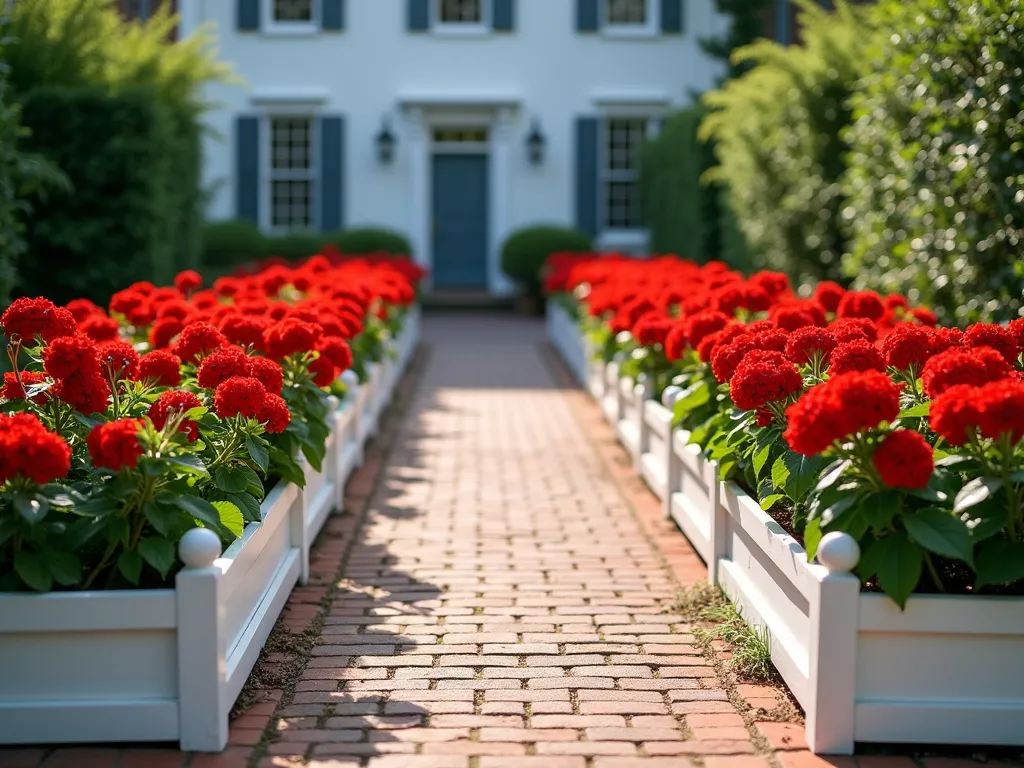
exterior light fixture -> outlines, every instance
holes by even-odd
[[[539,122],[536,118],[533,122],[531,130],[526,140],[527,149],[529,158],[532,164],[537,165],[543,163],[546,139],[541,130]]]
[[[391,130],[390,121],[385,117],[383,121],[381,129],[376,138],[376,142],[379,160],[383,164],[390,164],[394,157],[397,140]]]

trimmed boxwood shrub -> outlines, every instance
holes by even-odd
[[[878,8],[880,28],[889,30],[867,53],[870,69],[853,98],[855,122],[848,134],[851,153],[845,193],[849,201],[844,217],[853,237],[843,266],[860,286],[907,294],[911,301],[929,304],[945,323],[964,323],[984,318],[1007,319],[1024,313],[1024,120],[1024,5],[982,0],[915,0],[911,2],[888,2]]]
[[[412,246],[406,237],[399,233],[388,229],[371,227],[360,227],[326,235],[327,241],[336,246],[344,254],[363,254],[384,252],[394,255],[412,255]]]
[[[542,280],[541,271],[548,256],[560,252],[588,252],[592,250],[592,242],[590,236],[580,231],[556,225],[537,225],[518,230],[508,237],[502,247],[501,260],[502,271],[509,277],[518,283],[525,294],[532,297],[540,298]]]
[[[33,202],[33,214],[26,229],[27,255],[19,261],[19,294],[44,295],[59,303],[83,296],[104,303],[114,291],[138,279],[168,284],[176,271],[175,255],[183,198],[171,193],[183,171],[173,165],[177,154],[168,150],[178,139],[171,113],[150,88],[132,87],[113,95],[101,87],[56,87],[39,88],[28,94],[24,104],[24,123],[31,131],[25,145],[57,163],[70,180],[73,190],[57,191]]]

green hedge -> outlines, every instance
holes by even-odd
[[[878,8],[880,28],[898,32],[881,36],[866,56],[869,71],[853,100],[856,121],[847,136],[852,150],[846,185],[851,246],[843,265],[860,286],[907,293],[913,301],[931,305],[943,321],[963,323],[990,318],[1004,320],[1024,313],[1024,123],[1024,5],[983,0],[915,0],[885,3]]]
[[[397,232],[380,228],[356,228],[344,231],[323,233],[297,233],[267,237],[248,221],[230,220],[207,223],[202,230],[202,248],[201,263],[212,273],[226,273],[237,267],[271,256],[278,256],[291,260],[303,259],[318,252],[328,245],[336,247],[344,254],[390,253],[396,255],[412,255],[412,248],[407,238]]]
[[[199,160],[195,136],[182,136],[182,124],[149,88],[132,87],[113,95],[101,87],[57,87],[42,87],[29,93],[24,104],[24,123],[32,130],[26,145],[56,162],[68,177],[73,189],[37,201],[27,230],[28,256],[19,262],[20,294],[46,295],[59,303],[81,296],[104,302],[112,292],[137,279],[168,283],[178,268],[196,263],[189,229],[194,227],[198,193],[194,184],[199,169],[181,166],[187,157],[196,166]]]
[[[810,0],[794,0],[802,6],[803,45],[784,47],[765,40],[738,50],[736,60],[754,62],[756,67],[703,98],[713,111],[701,125],[700,137],[714,142],[719,165],[708,176],[727,187],[728,202],[739,229],[750,248],[755,264],[787,272],[796,279],[840,277],[840,259],[846,248],[846,235],[841,216],[846,204],[840,181],[845,168],[843,130],[851,121],[847,101],[859,77],[863,47],[870,33],[863,11],[838,0],[836,11],[829,13]]]
[[[537,298],[541,296],[542,279],[541,271],[548,256],[558,252],[588,252],[592,250],[592,242],[590,236],[580,231],[555,225],[538,225],[521,229],[511,234],[503,244],[501,256],[501,266],[504,273],[518,283],[526,296]]]

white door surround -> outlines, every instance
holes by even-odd
[[[487,281],[489,292],[495,295],[510,295],[514,290],[514,284],[500,271],[500,247],[508,234],[512,171],[513,129],[521,102],[518,98],[496,98],[492,96],[454,95],[401,96],[399,106],[405,116],[409,144],[410,236],[417,262],[430,269],[433,262],[431,228],[432,210],[431,189],[432,157],[435,151],[448,151],[452,145],[435,145],[433,136],[436,128],[482,128],[487,130],[487,142],[472,145],[473,151],[488,154],[489,213],[488,232]],[[429,291],[432,287],[432,281],[428,276],[425,287]]]

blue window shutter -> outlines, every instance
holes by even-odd
[[[783,45],[788,45],[790,42],[790,27],[791,23],[790,14],[791,12],[789,0],[776,0],[775,7],[775,38],[777,42]]]
[[[514,31],[515,27],[515,0],[493,0],[493,7],[492,7],[493,19],[492,28],[497,31],[508,32]]]
[[[236,171],[235,175],[236,191],[236,217],[250,222],[259,227],[260,222],[259,210],[260,188],[260,117],[251,115],[241,115],[236,118]]]
[[[345,27],[345,0],[321,0],[321,29],[331,31],[342,31]]]
[[[320,229],[325,232],[341,229],[343,220],[344,192],[344,166],[345,144],[344,117],[331,115],[319,117],[320,151]]]
[[[577,0],[576,23],[577,31],[584,32],[596,32],[599,28],[599,0]]]
[[[409,31],[427,31],[430,27],[430,0],[407,0],[408,4],[407,11],[408,16],[407,23]]]
[[[577,118],[576,128],[576,227],[592,236],[597,236],[599,227],[598,222],[599,189],[598,166],[598,148],[599,122],[596,117]]]
[[[681,34],[684,30],[684,4],[685,0],[661,0],[661,32],[667,34]]]
[[[237,0],[237,28],[241,31],[259,31],[260,27],[260,0]]]

